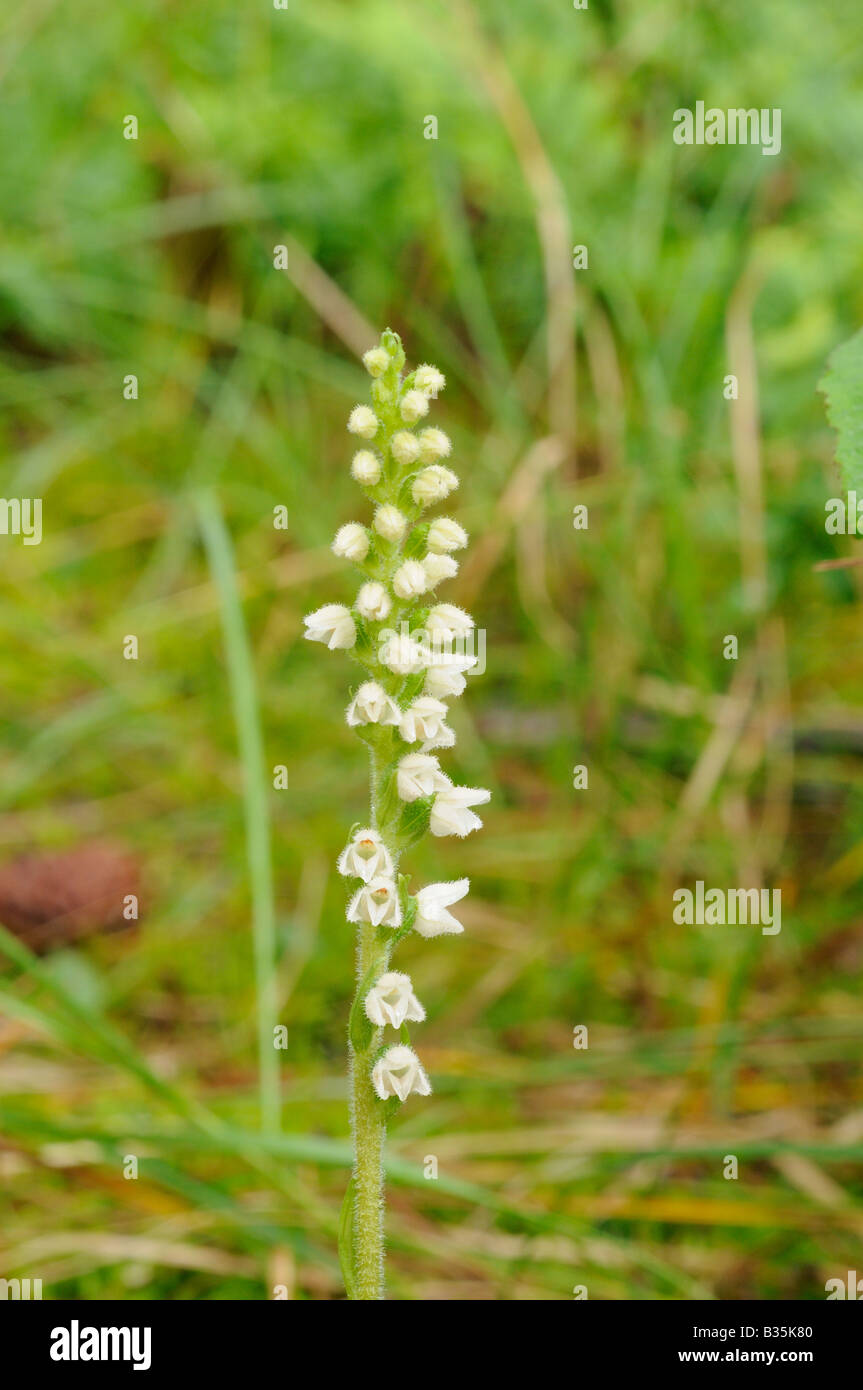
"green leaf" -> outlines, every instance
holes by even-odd
[[[836,457],[841,467],[843,483],[847,489],[863,490],[863,330],[860,331],[834,351],[829,360],[828,370],[819,383],[818,388],[826,396],[828,420],[838,434]]]
[[[428,796],[420,798],[405,805],[400,820],[398,830],[398,842],[401,849],[408,849],[419,840],[427,831],[429,826],[431,810],[435,797],[434,793]]]

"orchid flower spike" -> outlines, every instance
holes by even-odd
[[[384,1299],[383,1139],[395,1107],[412,1093],[428,1097],[432,1087],[416,1052],[408,1045],[407,1024],[421,1024],[427,1016],[408,975],[390,967],[394,952],[411,930],[424,939],[463,933],[463,925],[450,909],[468,894],[468,878],[426,885],[411,895],[399,857],[424,835],[464,837],[482,825],[473,808],[489,801],[489,791],[455,785],[440,765],[439,754],[455,745],[457,735],[448,723],[450,701],[463,693],[478,658],[459,649],[474,632],[474,619],[454,603],[437,602],[438,586],[459,576],[455,553],[468,546],[468,532],[450,516],[423,515],[459,489],[459,476],[451,469],[452,441],[429,417],[446,382],[438,368],[425,362],[409,372],[399,336],[388,329],[362,356],[371,401],[351,408],[346,428],[356,440],[349,469],[365,500],[365,515],[338,527],[331,549],[360,572],[353,604],[328,603],[305,617],[305,638],[347,653],[362,671],[344,718],[366,745],[371,762],[371,796],[367,825],[353,831],[337,860],[338,873],[353,881],[346,919],[356,926],[356,990],[348,1028],[354,1165],[349,1197],[340,1226],[340,1252],[349,1298]],[[402,1039],[390,1047],[383,1043],[386,1028],[401,1029]]]

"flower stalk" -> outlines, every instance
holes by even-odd
[[[330,603],[305,618],[306,638],[349,652],[364,672],[346,710],[346,722],[369,747],[371,774],[370,825],[355,830],[338,860],[338,871],[356,884],[345,915],[356,928],[356,988],[348,1028],[351,1123],[355,1162],[340,1225],[340,1253],[348,1297],[359,1301],[384,1298],[384,1238],[383,1154],[388,1121],[411,1094],[430,1095],[431,1083],[409,1039],[408,1022],[422,1022],[426,1016],[409,977],[389,966],[396,946],[412,929],[425,938],[462,932],[462,925],[447,909],[467,894],[468,880],[430,885],[411,895],[408,877],[398,872],[401,855],[426,833],[463,836],[482,825],[472,808],[490,799],[486,790],[453,786],[434,751],[452,748],[456,736],[447,723],[447,700],[461,694],[475,657],[457,648],[472,634],[473,620],[454,605],[436,602],[435,590],[459,570],[452,553],[467,545],[467,532],[449,517],[423,522],[421,514],[458,487],[457,475],[441,463],[452,451],[445,432],[423,423],[445,380],[437,369],[425,364],[405,376],[405,355],[399,337],[388,329],[362,359],[372,379],[372,406],[356,405],[347,426],[364,444],[351,463],[351,473],[372,506],[371,527],[351,520],[337,530],[333,552],[356,565],[363,579],[352,608]]]

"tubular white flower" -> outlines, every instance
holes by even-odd
[[[343,605],[329,604],[304,617],[303,621],[307,629],[304,635],[306,639],[325,643],[330,650],[352,648],[356,641],[356,626],[349,610]]]
[[[406,560],[396,571],[392,580],[392,587],[394,592],[400,599],[407,600],[416,597],[425,592],[429,586],[429,577],[424,564],[416,560]]]
[[[421,890],[416,894],[417,913],[412,928],[425,938],[430,938],[444,934],[461,934],[465,928],[446,908],[465,897],[469,888],[469,878],[463,878],[453,882],[432,884]]]
[[[434,588],[440,583],[447,579],[452,578],[458,573],[459,566],[457,561],[450,555],[428,553],[421,562],[427,579],[427,587]]]
[[[375,1090],[380,1099],[385,1100],[391,1096],[397,1096],[403,1103],[412,1091],[424,1096],[431,1094],[431,1085],[416,1053],[409,1046],[397,1045],[388,1049],[375,1064],[372,1071],[372,1082]]]
[[[469,539],[468,533],[456,522],[449,518],[436,518],[431,524],[428,532],[427,545],[430,552],[437,553],[448,553],[466,547]]]
[[[415,462],[419,457],[420,447],[417,438],[412,434],[406,431],[402,431],[393,436],[390,446],[392,454],[399,464],[406,465]]]
[[[439,837],[450,835],[456,835],[461,838],[482,827],[482,820],[469,807],[487,803],[491,794],[488,790],[455,786],[451,784],[438,792],[432,806],[430,821],[430,829],[432,834]]]
[[[407,529],[407,520],[397,507],[390,504],[383,504],[376,509],[373,520],[373,527],[380,536],[389,541],[395,543],[399,542],[403,539]]]
[[[386,638],[381,647],[379,655],[382,664],[395,674],[404,675],[418,674],[427,665],[427,653],[423,647],[406,634],[394,634]]]
[[[356,611],[363,617],[373,621],[384,621],[391,611],[392,603],[391,598],[382,584],[378,582],[370,582],[361,586],[355,601]]]
[[[401,924],[402,918],[398,892],[395,881],[390,876],[378,875],[368,881],[354,894],[347,911],[347,919],[352,922],[368,921],[375,926],[383,925],[397,929]]]
[[[429,410],[429,402],[426,394],[418,390],[409,390],[401,399],[399,407],[401,418],[408,423],[414,423],[427,414]]]
[[[358,523],[351,522],[344,525],[338,530],[332,544],[332,550],[334,554],[357,563],[362,563],[368,553],[370,542],[370,538],[366,528]]]
[[[430,609],[426,623],[426,630],[433,634],[439,634],[450,639],[462,638],[467,636],[473,629],[475,625],[474,619],[465,611],[454,605],[446,603],[436,605]]]
[[[373,681],[362,683],[346,712],[346,721],[349,726],[354,727],[374,723],[384,725],[399,725],[402,717],[401,711],[396,703],[379,684]]]
[[[433,464],[450,455],[452,447],[449,437],[440,429],[433,427],[423,430],[419,436],[420,458],[424,464]]]
[[[402,739],[409,743],[424,741],[423,752],[427,752],[434,748],[447,748],[455,745],[455,732],[444,723],[448,711],[446,705],[433,697],[419,696],[402,715],[399,728]]]
[[[369,440],[374,437],[378,429],[379,422],[373,410],[365,405],[357,405],[351,412],[347,427],[349,432]]]
[[[381,464],[379,458],[369,450],[360,450],[354,455],[351,465],[351,473],[356,482],[364,486],[374,486],[379,482],[381,475]]]
[[[444,375],[435,366],[428,364],[422,364],[416,370],[414,377],[415,387],[431,398],[436,398],[440,391],[444,389],[446,382]]]
[[[397,789],[399,798],[408,803],[451,787],[449,779],[441,772],[438,759],[434,755],[418,752],[409,754],[400,760],[397,766]]]
[[[392,878],[394,871],[393,861],[378,832],[370,827],[356,831],[351,841],[341,853],[337,862],[338,871],[342,876],[360,878],[366,883],[377,877]]]
[[[408,974],[392,971],[383,974],[369,991],[364,1002],[364,1011],[371,1022],[378,1027],[391,1026],[399,1029],[405,1021],[422,1022],[426,1018],[425,1010],[413,992],[412,982]]]
[[[380,377],[389,367],[389,355],[382,346],[374,346],[363,354],[362,361],[370,375],[374,378]]]
[[[435,653],[433,663],[429,665],[422,693],[443,699],[460,696],[464,691],[466,684],[465,673],[477,664],[477,657],[473,655],[463,655],[455,653]]]
[[[421,506],[428,506],[445,498],[459,486],[459,479],[453,471],[441,465],[431,465],[418,473],[412,485],[411,492],[414,502]]]

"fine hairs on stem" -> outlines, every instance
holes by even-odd
[[[446,380],[435,367],[425,364],[404,375],[405,355],[399,336],[388,329],[362,359],[371,377],[371,405],[357,405],[349,415],[348,430],[363,442],[351,463],[351,473],[374,508],[370,526],[352,521],[338,529],[332,550],[357,566],[363,578],[352,608],[331,603],[304,618],[307,639],[348,651],[364,672],[346,710],[347,723],[368,746],[370,758],[370,824],[355,828],[338,861],[338,871],[357,885],[347,908],[347,920],[356,926],[356,991],[350,1013],[348,1043],[354,1167],[340,1223],[340,1257],[349,1299],[376,1300],[384,1298],[384,1238],[383,1151],[388,1121],[412,1092],[427,1097],[432,1089],[419,1057],[410,1045],[408,1023],[421,1023],[426,1015],[407,974],[389,968],[394,949],[411,930],[426,938],[464,930],[449,908],[468,893],[469,879],[430,885],[411,895],[408,876],[399,872],[400,856],[426,834],[464,836],[483,824],[472,808],[489,800],[488,790],[455,786],[441,768],[437,753],[455,745],[446,701],[460,695],[477,657],[464,649],[472,639],[473,618],[454,605],[436,602],[436,588],[459,571],[453,554],[467,546],[467,532],[448,516],[423,521],[423,513],[458,487],[458,477],[444,462],[452,448],[446,433],[423,422]]]

